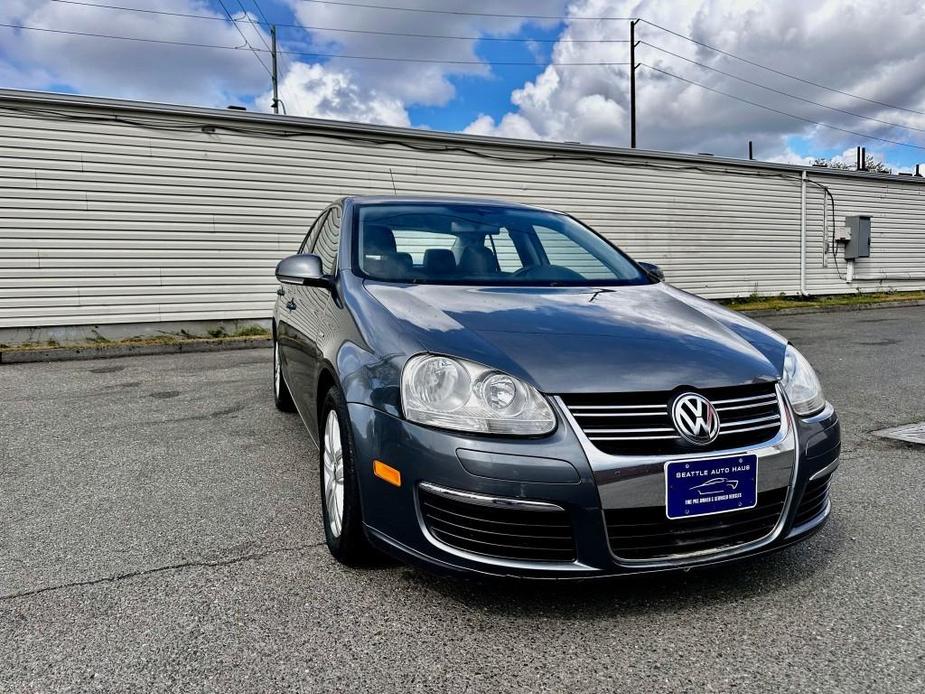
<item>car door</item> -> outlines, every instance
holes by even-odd
[[[310,308],[314,297],[308,293],[308,287],[289,284],[280,284],[277,314],[279,318],[277,329],[277,333],[290,392],[300,411],[307,417],[309,416],[307,409],[309,401],[305,389],[313,387],[313,365],[316,359],[315,355],[318,326],[318,315]],[[329,211],[325,209],[313,224],[299,248],[299,254],[312,252]]]
[[[311,423],[316,423],[318,418],[317,405],[318,396],[317,387],[323,355],[322,346],[330,331],[329,327],[334,307],[334,297],[330,289],[319,287],[301,287],[304,294],[307,308],[312,315],[315,339],[312,350],[305,352],[305,358],[311,362],[306,364],[305,373],[308,380],[303,387],[305,402],[303,411],[306,419]],[[342,210],[340,206],[332,206],[322,224],[312,252],[321,258],[322,269],[324,274],[333,278],[337,272],[337,261],[340,244]],[[308,427],[313,432],[313,426]]]

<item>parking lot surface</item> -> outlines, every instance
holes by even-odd
[[[271,401],[271,351],[257,350],[0,367],[0,692],[41,691],[482,691],[678,691],[925,692],[925,447],[874,437],[875,430],[925,419],[925,308],[907,308],[766,318],[809,356],[843,419],[843,463],[833,485],[833,519],[815,538],[782,553],[717,569],[592,583],[478,583],[435,577],[394,563],[360,571],[335,564],[323,544],[317,485],[317,459],[297,418],[276,412]]]

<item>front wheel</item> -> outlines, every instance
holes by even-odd
[[[349,417],[343,396],[336,387],[332,387],[325,396],[321,410],[322,431],[320,453],[320,485],[322,509],[322,517],[327,545],[332,555],[342,563],[355,566],[368,563],[377,555],[364,534],[359,489],[352,438],[349,428]]]

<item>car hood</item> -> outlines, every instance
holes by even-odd
[[[395,285],[366,282],[366,290],[398,320],[397,328],[427,351],[468,358],[523,378],[545,393],[572,393],[668,390],[683,386],[706,388],[769,381],[779,378],[786,340],[756,322],[664,284],[604,288],[546,287],[474,287],[439,285]]]

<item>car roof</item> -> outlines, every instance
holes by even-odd
[[[348,196],[341,198],[341,202],[351,202],[355,204],[382,204],[386,203],[413,204],[442,204],[491,206],[558,213],[562,214],[557,210],[520,203],[488,198],[453,196],[422,196],[400,195],[369,195],[367,196]]]

